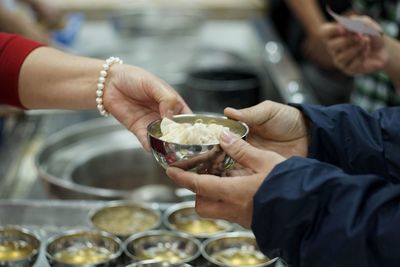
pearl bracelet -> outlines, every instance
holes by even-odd
[[[104,86],[108,72],[108,71],[112,65],[116,63],[121,64],[123,64],[123,62],[120,58],[116,57],[109,57],[102,66],[102,71],[101,69],[97,85],[96,98],[97,108],[99,112],[102,116],[107,117],[109,116],[109,114],[106,110],[103,103]]]

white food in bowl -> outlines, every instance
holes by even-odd
[[[162,140],[168,142],[180,144],[195,145],[218,144],[221,134],[225,131],[229,131],[229,128],[224,126],[213,123],[209,123],[207,124],[203,123],[201,119],[197,120],[194,124],[186,123],[178,123],[168,118],[164,118],[161,122],[160,127],[162,135],[160,138]]]

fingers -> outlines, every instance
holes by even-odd
[[[184,113],[191,113],[190,109],[184,101],[175,90],[171,87],[165,82],[155,77],[152,79],[157,79],[155,83],[151,85],[150,96],[153,99],[159,104],[159,112],[161,117],[166,117],[170,118],[174,115]]]
[[[326,23],[322,25],[319,30],[320,36],[326,41],[330,40],[337,37],[345,35],[346,32],[344,28],[338,24],[336,23]]]
[[[360,16],[354,15],[350,17],[354,20],[357,20],[363,22],[364,24],[373,28],[380,32],[382,32],[382,30],[378,23],[368,16]]]
[[[255,171],[263,171],[266,159],[266,156],[264,157],[265,152],[251,145],[237,136],[232,133],[228,131],[224,131],[221,136],[221,140],[220,144],[223,150],[237,162],[245,167],[249,168]]]
[[[151,152],[151,146],[150,146],[147,134],[147,128],[144,128],[140,129],[134,133],[137,138],[143,147],[145,151],[150,152]]]
[[[279,109],[280,104],[270,101],[264,101],[254,106],[247,108],[239,110],[234,109],[229,107],[224,110],[224,114],[228,117],[235,120],[243,121],[251,127],[263,124],[275,115]]]
[[[348,69],[350,72],[352,68],[348,68],[354,65],[353,64],[360,61],[360,56],[361,58],[363,54],[366,49],[364,46],[355,45],[355,46],[350,47],[346,50],[341,53],[338,54],[335,60],[335,63],[343,69]]]
[[[221,178],[217,176],[209,175],[200,175],[195,173],[182,170],[178,168],[173,167],[169,167],[166,172],[169,177],[178,185],[182,187],[186,188],[199,195],[207,197],[213,199],[224,199],[228,195],[227,188],[229,188],[228,184],[230,183],[229,178]]]
[[[239,206],[235,204],[222,201],[217,201],[200,196],[196,196],[196,204],[195,208],[198,215],[204,218],[218,219],[222,219],[242,225],[243,227],[250,228],[252,219],[252,205],[247,205]]]

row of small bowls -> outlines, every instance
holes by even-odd
[[[199,264],[200,254],[210,265],[219,266],[265,266],[272,264],[275,260],[270,260],[259,251],[253,235],[249,232],[228,232],[234,230],[233,225],[226,221],[203,219],[197,216],[194,209],[194,202],[185,202],[171,206],[164,214],[164,224],[169,230],[153,230],[161,227],[161,212],[151,205],[123,202],[114,202],[91,212],[89,222],[98,230],[74,230],[65,232],[47,239],[46,256],[52,267],[94,266],[99,267],[116,266],[122,262],[130,267],[137,266],[187,266]],[[32,266],[36,260],[40,249],[40,239],[31,232],[25,229],[16,227],[2,227],[0,231],[0,266],[15,267]],[[135,220],[139,220],[138,228],[130,231],[121,231],[116,224],[121,223],[126,226],[130,227],[129,216]],[[15,244],[19,250],[7,258],[6,254],[2,254],[10,244]],[[156,262],[168,262],[176,265],[161,264]],[[144,259],[153,261],[141,263]],[[24,252],[18,257],[18,251]]]

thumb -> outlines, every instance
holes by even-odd
[[[158,90],[154,96],[155,100],[159,103],[159,112],[161,116],[162,117],[166,117],[170,118],[171,117],[177,113],[176,111],[178,104],[178,100],[176,95],[168,90],[164,88],[162,89],[164,90]]]
[[[221,135],[220,140],[220,144],[223,150],[237,162],[243,166],[255,171],[261,171],[264,163],[265,163],[265,158],[260,154],[266,152],[251,145],[242,139],[238,136],[229,131],[224,131]]]
[[[268,100],[258,104],[254,106],[238,110],[233,108],[228,107],[224,110],[224,114],[228,117],[235,120],[241,121],[247,124],[248,126],[253,127],[260,125],[266,122],[275,116],[276,113],[281,109],[281,104],[280,104]]]

